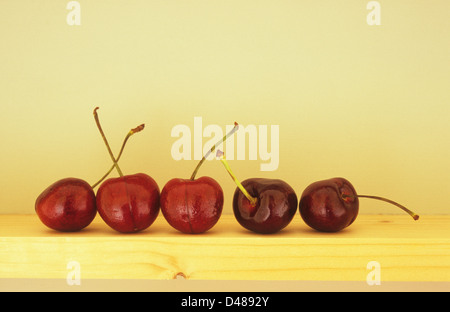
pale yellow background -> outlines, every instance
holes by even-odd
[[[97,105],[105,131],[114,150],[118,150],[127,130],[141,123],[147,124],[146,130],[131,139],[120,164],[125,174],[143,172],[152,176],[162,188],[169,179],[176,177],[188,178],[198,161],[174,161],[171,156],[171,128],[181,123],[193,127],[194,116],[202,116],[204,125],[215,124],[222,126],[233,123],[280,126],[280,163],[277,171],[259,172],[261,161],[229,161],[240,180],[251,177],[280,178],[291,184],[299,197],[308,183],[341,175],[350,180],[359,193],[385,196],[398,201],[420,214],[449,214],[450,172],[450,18],[450,0],[423,1],[413,0],[381,1],[381,26],[369,26],[366,22],[368,1],[355,0],[297,1],[273,0],[221,1],[123,0],[81,1],[81,26],[69,26],[66,22],[68,1],[1,0],[0,5],[0,213],[34,213],[34,200],[43,189],[58,179],[71,176],[82,178],[93,184],[110,166],[110,160],[93,120],[92,111]],[[225,213],[231,213],[231,198],[235,187],[219,161],[205,163],[199,174],[212,176],[222,185],[225,195]],[[403,213],[391,205],[361,199],[361,213]]]

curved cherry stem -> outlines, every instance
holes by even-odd
[[[258,199],[250,195],[237,178],[232,171],[227,161],[226,161],[224,153],[220,150],[218,150],[216,154],[216,155],[220,160],[223,164],[225,168],[238,187],[242,192],[246,198],[250,201],[250,203],[253,207],[256,206]]]
[[[123,174],[120,168],[112,151],[104,133],[101,126],[98,116],[97,111],[99,108],[100,107],[96,107],[93,112],[95,121],[106,146],[108,150],[110,156],[114,164],[114,165],[120,176],[121,177],[123,177]]]
[[[142,125],[130,130],[126,136],[122,144],[122,146],[115,162],[116,164],[120,159],[124,150],[126,144],[129,138],[134,134],[143,130],[145,126],[143,123]],[[114,170],[115,166],[115,164],[113,164],[106,174],[98,181],[94,184],[92,186],[93,189],[97,186]]]
[[[233,129],[228,133],[220,140],[205,154],[197,165],[195,169],[190,178],[190,180],[194,180],[197,174],[199,169],[207,158],[208,158],[211,153],[213,153],[217,146],[218,146],[228,139],[228,137],[238,130],[239,126],[237,122],[235,122],[234,125]]]
[[[396,206],[400,208],[411,216],[414,220],[418,220],[420,216],[410,210],[404,206],[400,204],[389,199],[377,196],[367,195],[358,195],[354,196],[342,194],[342,197],[343,199],[348,198],[356,198],[354,197],[363,198],[368,198],[383,201],[391,204]]]

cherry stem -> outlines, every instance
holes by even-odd
[[[101,135],[108,150],[109,154],[120,177],[123,177],[123,174],[116,160],[104,133],[100,124],[100,122],[98,116],[97,111],[99,108],[100,107],[96,107],[93,112],[96,123]]]
[[[389,199],[383,198],[383,197],[367,195],[358,195],[354,196],[342,194],[342,196],[344,199],[349,197],[352,198],[358,197],[359,198],[367,198],[374,199],[386,202],[396,206],[400,208],[410,215],[414,220],[418,220],[419,219],[419,215],[418,215],[402,205]]]
[[[223,164],[225,168],[238,187],[242,192],[246,198],[250,201],[250,203],[253,207],[256,206],[258,199],[250,195],[233,173],[227,161],[226,161],[224,153],[220,150],[218,150],[216,154],[216,155],[220,160]]]
[[[130,130],[126,136],[122,144],[122,146],[118,156],[116,160],[117,163],[120,159],[124,150],[126,144],[129,138],[134,134],[143,130],[145,126],[143,123],[142,125]],[[115,164],[113,164],[106,174],[98,181],[94,184],[92,186],[93,189],[97,186],[114,170],[115,166]]]
[[[194,180],[197,174],[199,169],[207,158],[208,158],[211,153],[213,153],[217,146],[218,146],[228,139],[228,137],[238,130],[239,126],[237,122],[235,122],[234,125],[233,129],[228,133],[220,140],[205,154],[197,165],[195,169],[190,178],[190,180]]]

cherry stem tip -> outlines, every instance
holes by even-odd
[[[232,130],[226,134],[223,138],[213,145],[209,151],[205,154],[197,165],[192,174],[190,178],[190,180],[194,180],[197,174],[199,169],[207,158],[208,158],[210,154],[214,152],[217,146],[218,146],[224,142],[233,134],[239,129],[239,124],[236,122],[234,122],[234,126]]]
[[[343,199],[348,198],[356,198],[354,197],[361,198],[368,198],[383,201],[389,203],[398,207],[410,215],[414,220],[418,220],[419,219],[419,215],[418,215],[404,206],[396,202],[386,198],[377,196],[367,195],[358,195],[354,196],[342,194]]]

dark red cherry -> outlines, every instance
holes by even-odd
[[[341,230],[353,223],[357,216],[359,211],[359,202],[354,188],[350,182],[342,178],[335,178],[327,180],[319,181],[311,184],[302,193],[299,206],[300,215],[307,225],[319,231],[330,232],[336,232]]]
[[[245,228],[251,231],[264,234],[275,233],[283,229],[292,221],[297,209],[298,200],[295,192],[290,185],[283,181],[278,179],[254,178],[248,179],[241,183],[239,181],[231,170],[223,152],[218,149],[216,156],[220,159],[228,173],[237,185],[233,199],[233,212],[238,222]]]
[[[379,200],[390,203],[400,208],[412,216],[414,220],[418,220],[419,216],[405,207],[391,200],[382,197],[367,195],[358,195],[350,182],[343,178],[334,178],[316,182],[309,185],[303,192],[300,199],[299,208],[300,215],[307,225],[314,229],[324,232],[337,232],[351,225],[357,217],[359,210],[359,198],[369,198]]]
[[[252,197],[256,199],[255,203],[250,202],[238,186],[236,189],[233,199],[233,208],[234,214],[238,222],[245,228],[254,232],[265,234],[275,233],[286,227],[292,220],[297,210],[298,199],[292,187],[285,182],[277,179],[253,178],[242,181],[242,185]]]

